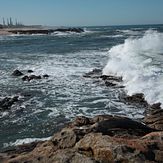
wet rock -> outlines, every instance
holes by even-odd
[[[117,85],[118,84],[113,83],[109,81],[105,81],[105,85],[108,87],[113,87]]]
[[[6,97],[0,100],[0,110],[8,110],[14,103],[18,101],[19,97],[20,96],[15,96],[13,97]]]
[[[26,75],[22,77],[22,80],[25,81],[29,81],[29,77]]]
[[[152,128],[158,129],[159,130],[163,130],[163,109],[161,109],[161,105],[160,103],[156,103],[156,104],[151,105],[149,109],[149,113],[145,116],[144,120],[144,124],[145,123]]]
[[[16,70],[11,74],[14,76],[20,76],[24,75],[21,71],[17,70]]]
[[[50,76],[47,74],[45,74],[44,73],[43,78],[48,78]]]
[[[35,71],[31,70],[26,71],[29,73],[33,73]]]
[[[144,94],[142,93],[138,93],[131,96],[128,96],[124,97],[124,100],[129,103],[140,104],[146,107],[148,106],[148,104],[144,97]]]
[[[100,69],[95,69],[97,68],[94,69],[91,71],[83,75],[83,77],[88,78],[99,78],[102,74],[102,70]]]
[[[122,77],[110,76],[106,75],[102,75],[99,77],[103,80],[109,80],[113,81],[122,82]]]
[[[25,76],[21,79],[24,81],[28,81],[41,79],[41,78],[40,74],[39,76],[35,75],[26,76],[28,75]]]

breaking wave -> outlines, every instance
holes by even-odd
[[[160,102],[163,104],[163,58],[162,60],[163,54],[163,34],[153,30],[150,30],[146,31],[142,38],[130,38],[126,39],[124,43],[113,47],[109,50],[109,60],[107,64],[104,68],[103,70],[103,74],[108,75],[112,74],[113,75],[122,76],[123,78],[124,84],[128,95],[131,95],[137,93],[144,93],[145,97],[146,100],[151,104],[155,103]]]

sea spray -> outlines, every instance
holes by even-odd
[[[135,93],[144,93],[145,97],[146,100],[151,104],[155,103],[160,102],[163,104],[163,58],[162,60],[163,54],[163,34],[156,31],[150,30],[147,30],[142,38],[130,38],[126,39],[124,43],[113,47],[109,50],[109,60],[107,64],[104,68],[103,70],[103,74],[108,75],[115,75],[122,76],[123,78],[124,84],[128,95],[131,95]]]

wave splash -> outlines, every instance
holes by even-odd
[[[146,100],[151,104],[159,102],[161,102],[163,107],[163,58],[162,60],[163,54],[163,34],[153,30],[150,30],[146,31],[142,38],[129,38],[125,40],[124,44],[122,44],[112,47],[109,51],[109,60],[107,64],[104,68],[103,70],[103,74],[108,75],[113,75],[122,76],[123,78],[124,84],[128,95],[132,95],[136,93],[144,93],[145,97]]]

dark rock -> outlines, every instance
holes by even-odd
[[[160,103],[156,103],[156,104],[151,105],[149,109],[149,113],[145,116],[144,121],[146,124],[152,128],[154,128],[159,130],[163,130],[163,109],[161,109],[161,105]]]
[[[101,76],[102,72],[102,70],[100,69],[95,69],[97,68],[94,69],[91,71],[83,75],[83,77],[88,78],[99,78]]]
[[[39,76],[34,75],[30,75],[29,78],[29,80],[37,79],[41,79],[41,78],[40,74]]]
[[[26,71],[29,73],[33,73],[35,71],[31,70]]]
[[[21,71],[17,70],[16,70],[11,74],[14,76],[20,76],[24,75]]]
[[[34,80],[41,79],[41,78],[40,74],[39,76],[34,75],[26,76],[28,75],[25,76],[21,79],[24,81],[29,81]]]
[[[22,80],[25,81],[29,81],[29,78],[26,74],[23,78],[22,76]]]
[[[16,96],[12,97],[6,97],[1,100],[0,101],[0,110],[8,110],[14,103],[18,101],[19,97],[20,96]]]
[[[110,76],[106,75],[102,75],[99,77],[103,80],[109,80],[118,82],[122,82],[122,77]]]
[[[108,87],[113,87],[117,85],[117,84],[107,81],[105,81],[105,85]]]
[[[124,97],[124,100],[129,103],[140,104],[144,106],[145,107],[149,106],[148,105],[147,101],[145,100],[144,95],[143,93],[138,93],[131,96],[128,96]]]
[[[42,78],[48,78],[50,76],[46,74],[42,76],[44,77]]]
[[[121,132],[124,130],[125,132],[123,134],[127,131],[129,132],[125,135],[131,135],[129,134],[136,135],[142,135],[140,136],[147,134],[151,132],[156,131],[156,130],[149,127],[139,122],[132,120],[128,118],[119,118],[113,117],[107,120],[104,120],[99,122],[94,125],[94,131],[109,135],[109,134],[113,135],[117,134],[118,131]]]

